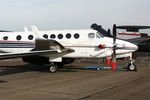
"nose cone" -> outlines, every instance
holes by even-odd
[[[131,48],[135,51],[138,50],[138,46],[134,44],[131,44]]]
[[[138,46],[132,43],[128,42],[125,43],[125,48],[129,50],[134,51],[138,50]]]

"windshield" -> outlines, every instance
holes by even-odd
[[[102,34],[97,31],[96,36],[96,37],[100,37],[98,38],[104,37]]]

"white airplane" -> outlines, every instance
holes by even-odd
[[[101,35],[95,30],[90,29],[86,30],[61,30],[43,31],[39,31],[36,26],[32,26],[32,31],[28,31],[26,27],[24,32],[0,32],[0,59],[8,59],[22,57],[23,61],[34,64],[43,65],[48,64],[50,72],[56,72],[57,68],[61,68],[64,64],[68,64],[73,62],[75,58],[106,58],[107,63],[111,58],[112,60],[111,62],[112,70],[116,70],[116,58],[129,57],[130,57],[130,62],[128,65],[128,70],[132,71],[136,70],[136,66],[134,65],[134,61],[132,58],[132,52],[136,51],[138,48],[137,46],[131,43],[122,40],[116,39],[116,25],[114,25],[113,32],[114,36],[113,38],[105,37]]]

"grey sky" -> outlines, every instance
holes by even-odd
[[[1,0],[0,3],[0,13],[1,11],[0,20],[0,29],[4,29],[8,30],[19,31],[23,30],[23,26],[27,26],[29,29],[31,25],[37,25],[41,30],[60,29],[76,29],[89,28],[91,24],[95,22],[102,25],[107,28],[108,27],[110,27],[115,23],[119,25],[150,25],[150,13],[149,9],[150,5],[150,0]]]

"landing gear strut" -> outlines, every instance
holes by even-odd
[[[129,62],[127,66],[127,69],[130,71],[137,71],[136,65],[134,64],[134,60],[133,60]]]
[[[137,71],[136,65],[134,64],[135,60],[132,58],[132,52],[131,55],[129,59],[129,62],[127,66],[128,71]]]
[[[49,65],[49,70],[51,73],[55,73],[57,70],[58,69],[56,64],[52,63]]]

